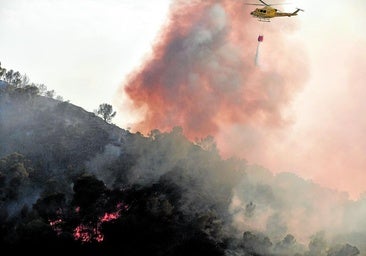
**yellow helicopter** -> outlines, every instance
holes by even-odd
[[[261,0],[258,0],[262,3],[261,4],[257,4],[245,3],[248,5],[256,5],[265,6],[261,8],[257,8],[249,14],[259,19],[259,21],[263,21],[270,22],[271,17],[272,18],[279,17],[287,17],[296,16],[299,11],[303,11],[302,9],[298,8],[293,12],[289,13],[290,12],[282,12],[271,6],[273,5],[268,4]]]

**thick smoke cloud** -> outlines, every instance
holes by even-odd
[[[250,8],[239,1],[173,1],[169,21],[162,30],[153,48],[152,53],[139,68],[130,74],[121,90],[130,98],[132,110],[140,109],[142,121],[132,125],[132,129],[147,134],[154,128],[166,131],[177,125],[181,126],[185,135],[192,140],[210,135],[214,136],[221,154],[225,156],[237,155],[271,168],[275,166],[277,170],[289,170],[289,166],[294,169],[302,167],[306,170],[323,162],[322,167],[337,165],[337,162],[329,163],[329,152],[334,152],[336,143],[324,143],[321,138],[329,137],[329,129],[315,135],[296,128],[290,107],[293,100],[307,82],[309,65],[301,43],[286,36],[296,30],[296,21],[286,19],[267,24],[260,24],[249,15]],[[341,241],[353,242],[361,246],[355,231],[365,233],[357,228],[362,222],[363,200],[353,203],[348,200],[347,194],[321,188],[294,175],[284,174],[273,176],[269,172],[261,175],[261,168],[257,168],[242,183],[233,189],[234,195],[230,210],[233,215],[233,225],[243,230],[259,230],[275,241],[279,241],[289,233],[293,234],[300,243],[312,246],[313,253],[320,249],[315,246],[319,241],[336,241],[336,236],[347,230],[346,239]],[[256,66],[254,61],[258,35],[263,33],[265,38],[261,54],[261,67]],[[278,250],[286,244],[293,244],[288,236],[277,246]],[[313,235],[325,229],[326,239],[321,235]],[[328,169],[324,174],[330,180]]]
[[[357,199],[364,190],[364,170],[366,166],[363,155],[365,145],[362,133],[365,122],[359,112],[364,106],[362,98],[364,94],[363,77],[364,51],[362,47],[365,40],[357,28],[362,26],[363,21],[354,19],[346,26],[332,15],[340,9],[332,5],[327,13],[318,12],[319,8],[306,1],[296,4],[306,10],[297,17],[276,19],[269,23],[260,23],[249,15],[252,6],[246,6],[240,1],[173,1],[168,23],[162,30],[153,46],[152,53],[127,79],[121,88],[121,94],[129,98],[131,105],[122,109],[140,113],[140,121],[130,125],[133,130],[146,133],[155,128],[165,131],[176,125],[182,126],[184,133],[191,139],[213,135],[223,157],[238,156],[251,162],[265,166],[275,173],[289,171],[328,187],[348,192],[351,199]],[[254,65],[258,34],[264,34],[264,41],[261,46],[260,67]],[[351,13],[360,11],[364,4],[357,0],[353,6],[343,6]],[[336,56],[338,61],[331,61]]]
[[[283,114],[283,109],[289,102],[295,93],[302,88],[307,72],[307,67],[302,58],[304,54],[295,43],[285,38],[284,34],[274,31],[280,27],[269,24],[261,25],[249,15],[250,8],[241,1],[173,1],[168,24],[162,30],[157,39],[150,57],[134,72],[127,79],[123,89],[131,100],[133,110],[140,109],[142,113],[142,121],[132,125],[132,129],[146,134],[151,130],[157,128],[165,132],[176,126],[181,126],[185,135],[191,139],[201,138],[210,135],[215,136],[227,129],[240,126],[244,132],[250,132],[250,127],[277,128],[284,126],[289,121]],[[254,61],[258,34],[263,32],[270,42],[270,49],[263,48],[264,68],[258,68]],[[294,28],[280,25],[281,30],[290,31]],[[220,145],[221,151],[225,151],[225,145]],[[297,53],[290,55],[284,52]]]

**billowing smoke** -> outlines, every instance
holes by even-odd
[[[290,19],[261,24],[249,15],[250,9],[241,1],[173,1],[168,23],[162,30],[155,43],[152,53],[139,68],[129,75],[122,89],[131,101],[131,110],[141,110],[141,121],[132,125],[132,129],[147,134],[154,129],[169,131],[172,127],[181,126],[185,135],[192,140],[211,135],[215,137],[220,153],[226,156],[238,155],[258,164],[270,165],[278,162],[277,156],[285,157],[291,147],[291,133],[287,133],[292,122],[290,103],[307,82],[308,74],[307,57],[300,42],[290,39],[286,36],[294,31],[296,22]],[[233,225],[241,230],[255,230],[264,233],[274,241],[282,241],[275,245],[270,245],[265,238],[247,232],[245,246],[271,248],[280,254],[303,250],[299,244],[308,244],[313,255],[321,255],[327,246],[325,241],[351,241],[360,246],[363,242],[357,242],[357,233],[364,234],[357,226],[362,223],[363,201],[351,203],[345,194],[321,188],[294,175],[282,174],[275,176],[261,168],[247,170],[248,177],[233,188],[233,196],[229,210],[233,217]],[[267,41],[261,45],[260,66],[256,54],[258,36],[263,34]],[[298,153],[294,150],[291,155],[295,158],[287,158],[279,161],[291,165],[303,151]],[[284,149],[278,144],[283,140],[289,148]],[[351,251],[348,255],[352,255],[352,248],[345,247],[339,250]],[[337,235],[347,232],[346,240]],[[292,236],[296,237],[297,243]]]
[[[132,125],[132,129],[146,134],[156,128],[164,132],[175,126],[181,126],[185,135],[192,140],[210,135],[217,137],[221,151],[227,151],[225,143],[216,136],[228,129],[241,128],[243,133],[251,133],[251,129],[258,127],[265,130],[282,127],[289,121],[282,113],[285,106],[302,87],[307,74],[307,67],[302,59],[303,55],[301,48],[292,41],[286,39],[285,34],[292,29],[282,25],[262,24],[248,14],[251,9],[241,1],[210,1],[173,1],[168,23],[162,30],[157,39],[150,57],[134,72],[127,79],[123,89],[131,100],[133,110],[139,109],[142,113],[141,121]],[[254,64],[258,34],[264,31],[271,48],[262,48],[264,66],[260,68]],[[252,141],[246,141],[246,145],[242,146],[248,150]],[[283,33],[278,33],[279,25]],[[284,54],[291,51],[295,54]]]

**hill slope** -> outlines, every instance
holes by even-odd
[[[162,133],[156,130],[147,137],[129,132],[107,123],[95,115],[67,102],[62,102],[30,93],[24,90],[1,90],[0,95],[0,220],[1,247],[15,251],[26,249],[30,252],[53,254],[78,253],[84,255],[292,255],[359,255],[359,249],[349,244],[349,236],[327,244],[327,236],[318,232],[308,244],[302,244],[289,232],[309,233],[315,230],[300,230],[293,227],[288,219],[306,206],[307,215],[319,214],[313,209],[317,206],[309,192],[316,189],[324,200],[350,203],[339,194],[322,188],[289,174],[274,176],[260,166],[249,166],[243,160],[233,159],[221,160],[212,138],[206,138],[197,144],[189,141],[182,135],[182,131],[178,126],[168,133]],[[297,204],[289,194],[289,188],[297,193]],[[363,230],[358,230],[357,240],[364,235]]]

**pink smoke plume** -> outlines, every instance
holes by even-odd
[[[260,69],[255,65],[254,58],[260,24],[249,15],[250,9],[240,1],[231,1],[175,1],[172,5],[168,24],[161,32],[154,46],[152,55],[134,72],[130,74],[124,86],[125,92],[132,101],[132,109],[144,109],[142,121],[132,126],[133,130],[146,134],[155,128],[165,132],[175,126],[181,126],[185,135],[192,140],[210,135],[215,136],[228,126],[237,125],[244,126],[249,124],[263,127],[282,127],[287,121],[282,114],[283,109],[297,91],[302,88],[307,68],[298,56],[302,54],[293,42],[287,40],[270,25],[266,26],[265,33],[271,45],[271,50],[264,54],[269,69]],[[296,53],[291,56],[283,51]]]

